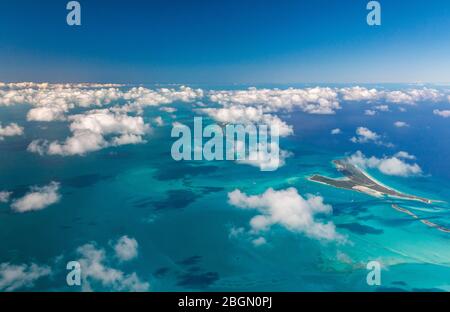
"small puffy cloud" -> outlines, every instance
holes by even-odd
[[[176,108],[170,107],[164,106],[166,107],[163,107],[159,108],[159,110],[164,112],[169,113],[171,114],[176,112],[177,110]]]
[[[391,143],[386,143],[381,140],[381,135],[380,135],[373,131],[365,127],[358,127],[356,130],[356,136],[353,137],[349,140],[354,143],[373,143],[379,145],[383,145],[387,147],[391,147],[395,146]]]
[[[241,227],[232,227],[229,232],[229,238],[238,238],[243,235],[245,234],[245,228]]]
[[[31,211],[41,210],[59,201],[61,197],[58,192],[59,190],[60,184],[56,182],[52,182],[45,186],[41,187],[33,186],[30,191],[21,198],[14,200],[11,206],[14,211],[21,213]]]
[[[337,128],[333,129],[331,131],[332,136],[333,135],[337,135],[342,133],[341,129]]]
[[[365,127],[358,127],[356,130],[356,137],[352,137],[351,140],[352,142],[357,143],[377,142],[380,140],[381,136],[378,134]]]
[[[8,263],[0,263],[0,291],[13,291],[24,288],[28,288],[33,287],[36,281],[41,278],[47,276],[51,275],[51,269],[47,266],[40,266],[34,263],[28,264],[24,264],[16,265]]]
[[[43,107],[38,107],[30,109],[27,114],[27,120],[30,121],[43,121],[48,122],[58,120],[65,120],[65,109],[60,107],[54,107],[56,106],[49,107],[45,106]]]
[[[138,243],[135,238],[130,238],[127,236],[122,236],[122,237],[118,239],[118,240],[114,246],[114,249],[117,257],[122,261],[127,261],[136,258],[138,254]]]
[[[395,155],[391,157],[384,157],[380,159],[373,156],[368,158],[360,151],[358,151],[349,157],[349,161],[353,164],[358,166],[362,168],[375,168],[384,174],[394,176],[406,177],[418,175],[422,174],[422,170],[419,165],[415,163],[411,164],[406,163],[403,159],[407,159],[411,160],[415,158],[415,157],[405,152],[400,152]]]
[[[127,274],[119,269],[111,267],[105,250],[96,246],[93,242],[82,246],[78,247],[77,252],[82,258],[78,260],[81,266],[82,281],[82,287],[83,291],[93,291],[96,286],[100,285],[113,291],[148,291],[150,287],[149,283],[141,280],[135,272]]]
[[[408,127],[409,125],[408,123],[401,121],[397,121],[394,123],[395,127],[399,128]]]
[[[273,142],[268,143],[257,143],[257,150],[253,151],[250,151],[245,159],[237,160],[237,164],[245,164],[253,166],[258,167],[263,171],[271,171],[275,170],[280,167],[284,166],[287,158],[293,155],[291,152],[283,150],[279,147],[279,143]],[[236,148],[238,153],[243,153],[244,143],[238,140]]]
[[[117,146],[129,144],[137,144],[146,142],[142,137],[151,130],[149,125],[145,123],[141,116],[130,116],[126,114],[114,112],[107,109],[102,109],[98,110],[92,110],[82,114],[73,115],[68,118],[71,122],[70,129],[73,135],[62,142],[55,141],[51,142],[44,140],[35,140],[30,143],[28,147],[28,151],[37,153],[41,155],[45,154],[66,156],[75,155],[82,155],[112,146]]]
[[[326,241],[343,240],[342,236],[336,232],[335,225],[331,222],[322,222],[316,219],[317,215],[326,215],[332,213],[332,207],[323,203],[323,198],[319,196],[308,195],[306,199],[299,195],[295,188],[290,188],[278,191],[270,188],[262,194],[249,196],[237,189],[227,195],[230,204],[241,208],[257,210],[260,214],[252,218],[250,222],[251,232],[257,234],[269,230],[271,226],[279,225],[290,231],[301,233],[311,238]]]
[[[0,191],[0,203],[6,203],[9,201],[10,195],[13,193],[6,191]]]
[[[450,110],[441,110],[435,109],[434,111],[433,109],[433,114],[446,118],[450,117]]]
[[[369,116],[373,116],[376,115],[376,111],[372,110],[365,110],[365,115]]]
[[[155,117],[153,120],[154,123],[158,126],[163,126],[164,124],[164,122],[161,116],[157,116],[159,117]]]
[[[3,127],[1,123],[0,124],[0,141],[4,139],[4,137],[18,136],[23,135],[24,131],[23,127],[21,127],[15,123],[12,123]]]
[[[412,160],[416,159],[416,157],[415,156],[408,153],[404,151],[399,151],[401,152],[396,153],[394,156],[398,158],[400,158]]]
[[[263,245],[267,243],[266,239],[263,237],[259,237],[257,238],[252,240],[253,245],[255,246],[259,246]]]
[[[389,106],[387,105],[377,105],[379,106],[375,106],[374,108],[379,111],[384,112],[388,112],[389,110]]]

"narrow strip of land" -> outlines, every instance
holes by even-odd
[[[346,177],[338,179],[326,177],[318,175],[311,176],[309,180],[338,188],[361,192],[376,197],[381,197],[386,196],[409,200],[419,201],[428,204],[432,204],[433,200],[413,195],[403,193],[384,185],[377,181],[361,169],[358,167],[352,164],[347,160],[334,160],[333,162],[336,168]],[[426,219],[422,219],[413,212],[396,204],[391,204],[392,208],[400,212],[407,214],[413,218],[428,226],[443,232],[450,233],[450,229],[432,222]]]
[[[318,175],[310,176],[309,180],[338,188],[346,189],[361,192],[376,197],[390,196],[396,198],[419,201],[430,205],[433,201],[429,199],[413,195],[403,193],[388,187],[380,183],[358,167],[345,160],[334,160],[333,162],[339,172],[340,171],[346,178],[335,179]]]
[[[411,211],[405,208],[403,208],[396,204],[392,204],[392,208],[393,208],[398,211],[402,212],[409,215],[415,219],[417,219],[422,223],[428,226],[435,228],[440,231],[448,233],[450,233],[450,228],[448,228],[444,227],[425,219],[421,219],[421,218]]]

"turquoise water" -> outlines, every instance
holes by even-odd
[[[80,157],[41,156],[27,152],[26,147],[33,138],[62,139],[68,135],[66,122],[54,122],[51,127],[25,121],[26,106],[0,107],[1,122],[16,122],[26,125],[26,136],[9,138],[0,142],[0,190],[11,190],[13,199],[23,196],[31,185],[44,185],[54,180],[61,183],[61,201],[42,210],[23,214],[13,213],[7,203],[0,203],[0,263],[35,263],[51,266],[53,273],[51,277],[39,279],[29,290],[38,291],[56,290],[79,291],[81,287],[69,287],[66,283],[66,262],[77,259],[76,248],[91,241],[108,251],[112,241],[126,234],[139,242],[139,256],[131,262],[115,264],[126,273],[136,272],[142,280],[148,281],[152,291],[203,290],[222,291],[351,291],[450,290],[450,235],[429,227],[391,208],[391,203],[397,203],[438,224],[450,227],[450,169],[448,161],[450,155],[448,119],[435,121],[428,113],[431,107],[413,107],[401,117],[412,126],[400,133],[391,126],[396,117],[393,112],[371,120],[361,113],[365,107],[352,103],[332,117],[290,113],[283,118],[294,127],[295,135],[281,140],[281,147],[294,153],[284,166],[273,172],[262,172],[257,168],[226,161],[208,162],[204,161],[176,162],[170,157],[170,117],[164,116],[167,126],[155,127],[146,144],[109,148]],[[333,208],[333,214],[323,218],[334,222],[339,233],[347,236],[347,244],[321,242],[276,226],[265,234],[267,244],[255,248],[247,238],[230,237],[230,229],[246,227],[257,211],[235,208],[227,203],[227,194],[237,188],[248,194],[260,194],[270,187],[277,189],[295,187],[299,193],[321,195]],[[445,201],[431,205],[392,199],[378,199],[359,193],[337,189],[307,181],[307,177],[313,174],[339,176],[330,161],[359,149],[367,155],[381,156],[403,150],[415,155],[424,172],[423,176],[406,178],[390,177],[371,169],[370,174],[383,183],[405,192]],[[367,145],[356,146],[347,139],[361,123],[386,136],[397,146],[393,149]],[[382,263],[382,285],[377,288],[366,284],[366,262],[376,259]],[[183,104],[178,104],[177,121],[189,123],[195,114]],[[343,136],[330,136],[330,130],[337,127],[345,131]],[[148,121],[159,113],[148,108],[144,116]],[[95,290],[112,290],[101,285],[96,285]]]

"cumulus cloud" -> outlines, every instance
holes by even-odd
[[[379,106],[375,106],[374,109],[375,109],[382,112],[388,112],[390,110],[388,105],[377,105]]]
[[[0,88],[13,90],[16,89],[49,89],[74,88],[108,88],[121,87],[125,86],[124,84],[102,83],[51,83],[45,82],[41,83],[31,82],[22,82],[6,83],[0,82]]]
[[[122,85],[106,84],[52,84],[19,83],[15,84],[3,84],[3,88],[0,87],[0,106],[8,106],[20,104],[26,104],[32,106],[27,115],[28,121],[34,121],[47,122],[57,120],[65,120],[68,112],[76,108],[102,107],[120,101],[127,103],[114,108],[122,112],[142,112],[144,107],[171,103],[175,101],[190,102],[203,97],[203,90],[199,89],[194,89],[183,86],[179,88],[162,88],[153,90],[142,87],[136,87],[126,90],[118,88]]]
[[[172,114],[176,112],[177,110],[176,108],[170,107],[164,106],[166,107],[163,107],[159,108],[159,110],[164,112]]]
[[[14,291],[18,289],[27,288],[33,287],[36,281],[41,278],[47,276],[51,275],[51,269],[47,266],[40,266],[34,263],[28,264],[22,264],[18,265],[7,263],[0,263],[0,291]]]
[[[245,159],[237,160],[237,164],[245,164],[254,166],[259,167],[261,171],[271,171],[276,169],[285,165],[285,162],[287,158],[293,155],[291,152],[283,150],[279,147],[279,143],[274,142],[270,142],[268,145],[264,143],[258,143],[258,147],[256,151],[250,151]],[[239,154],[242,151],[244,145],[242,142],[238,141],[237,149]]]
[[[61,86],[49,88],[33,88],[6,90],[0,90],[0,105],[6,105],[27,104],[33,106],[26,116],[29,121],[46,121],[61,120],[65,119],[65,113],[77,107],[87,108],[93,106],[102,106],[107,105],[124,97],[122,93],[118,88],[96,89],[87,89],[71,86],[67,87]]]
[[[83,281],[82,286],[83,291],[93,291],[96,286],[100,285],[114,291],[148,291],[150,287],[149,283],[141,280],[135,272],[128,274],[118,269],[112,267],[109,263],[105,249],[97,247],[95,243],[89,243],[82,246],[78,247],[77,252],[81,257],[79,260],[81,267],[81,272]]]
[[[225,124],[261,124],[279,128],[278,129],[280,137],[284,137],[292,134],[293,132],[292,126],[288,125],[278,117],[270,114],[264,113],[262,107],[257,107],[237,105],[231,105],[233,106],[222,108],[209,108],[201,109],[201,111],[207,114],[216,121]]]
[[[323,88],[318,87],[314,88],[299,89],[291,88],[282,90],[278,89],[264,89],[250,88],[246,90],[210,91],[209,96],[211,100],[225,106],[232,105],[248,105],[253,106],[257,105],[262,107],[265,112],[275,112],[281,110],[289,110],[298,109],[307,113],[314,114],[334,114],[340,107],[337,97],[337,92],[330,88]]]
[[[201,98],[205,95],[202,89],[193,89],[182,85],[179,89],[175,89],[163,88],[156,90],[152,90],[145,88],[140,87],[138,88],[133,88],[127,92],[124,98],[134,100],[136,104],[146,106],[151,106],[163,104],[168,104],[176,101],[187,102],[191,102]]]
[[[395,127],[401,128],[404,127],[408,127],[409,125],[408,123],[401,121],[397,121],[395,122],[394,123]]]
[[[158,126],[163,126],[164,124],[164,122],[161,116],[157,116],[159,117],[155,117],[153,120],[154,123]]]
[[[250,220],[251,233],[258,234],[268,230],[275,225],[279,225],[290,231],[301,233],[311,238],[326,241],[342,241],[344,238],[336,232],[335,226],[331,221],[327,222],[323,222],[317,219],[317,215],[327,215],[332,213],[332,207],[323,203],[323,198],[319,196],[307,195],[306,199],[299,194],[295,188],[290,188],[278,191],[269,188],[262,194],[249,196],[237,189],[228,194],[229,203],[240,208],[254,209],[261,213]]]
[[[46,186],[40,187],[36,186],[32,187],[30,191],[21,198],[14,200],[11,207],[14,211],[21,213],[31,211],[41,210],[59,201],[61,197],[58,192],[59,190],[60,184],[56,182],[52,182]]]
[[[341,129],[337,128],[331,130],[331,134],[334,135],[341,134],[342,133]]]
[[[114,248],[116,255],[119,259],[123,261],[127,261],[136,258],[138,254],[138,243],[135,238],[130,238],[127,236],[122,236],[122,237],[118,239],[118,240],[114,246]]]
[[[344,100],[349,101],[371,101],[377,98],[378,96],[378,91],[375,89],[368,89],[363,87],[357,86],[349,88],[343,88],[339,90],[339,92]]]
[[[356,130],[356,137],[352,137],[351,140],[352,142],[357,143],[377,142],[380,140],[381,136],[378,134],[365,127],[358,127]]]
[[[74,155],[82,155],[108,147],[129,144],[136,144],[145,142],[143,136],[150,131],[149,125],[144,123],[142,116],[130,116],[126,114],[112,112],[111,110],[105,109],[92,110],[82,114],[73,115],[69,117],[72,136],[67,138],[64,142],[39,140],[32,141],[28,147],[28,151],[40,154],[59,155],[65,156]]]
[[[433,109],[433,114],[446,118],[450,117],[450,110],[441,110],[435,109],[434,111]]]
[[[384,174],[394,176],[406,177],[418,175],[422,174],[422,170],[418,164],[409,164],[402,159],[407,159],[411,160],[416,158],[415,157],[405,152],[400,152],[393,156],[389,157],[377,158],[373,156],[368,158],[360,151],[358,151],[349,157],[349,161],[353,164],[358,166],[362,168],[375,168]]]
[[[24,131],[23,127],[21,127],[15,123],[12,123],[3,127],[1,123],[0,124],[0,141],[4,139],[4,137],[18,136],[23,135]]]
[[[372,110],[365,110],[365,115],[369,116],[373,116],[376,115],[376,111]]]
[[[412,160],[416,159],[416,157],[415,156],[408,153],[404,151],[399,151],[401,152],[397,152],[394,156],[398,158],[400,158]]]
[[[356,130],[356,136],[353,137],[349,140],[354,143],[373,143],[379,145],[383,145],[387,147],[392,147],[395,146],[391,143],[386,143],[382,141],[382,136],[373,131],[365,127],[358,127]]]
[[[252,240],[253,245],[255,246],[259,246],[263,245],[267,243],[266,239],[263,237],[259,237],[257,238]]]
[[[418,89],[398,90],[391,91],[387,90],[368,89],[364,87],[356,86],[357,87],[345,88],[340,88],[339,93],[345,101],[355,101],[378,102],[382,101],[395,104],[408,104],[412,105],[419,102],[430,101],[435,102],[445,100],[445,94],[435,89],[427,88]]]
[[[6,191],[0,191],[0,203],[6,203],[9,201],[10,195],[13,193]]]

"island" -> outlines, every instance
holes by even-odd
[[[375,197],[381,197],[386,196],[409,200],[419,201],[430,205],[433,201],[429,199],[413,195],[403,193],[383,185],[357,166],[345,159],[333,160],[335,167],[346,177],[337,179],[326,177],[319,175],[314,175],[309,178],[309,180],[338,188],[361,192]]]
[[[385,197],[385,196],[409,200],[419,201],[428,204],[438,201],[403,193],[383,185],[357,166],[344,159],[341,160],[334,160],[333,162],[338,171],[340,171],[345,177],[337,179],[316,175],[310,176],[309,180],[338,188],[361,192],[376,197]],[[445,227],[418,216],[410,210],[399,206],[398,204],[392,204],[391,207],[398,211],[406,214],[426,225],[430,227],[446,233],[450,233],[450,228]]]

